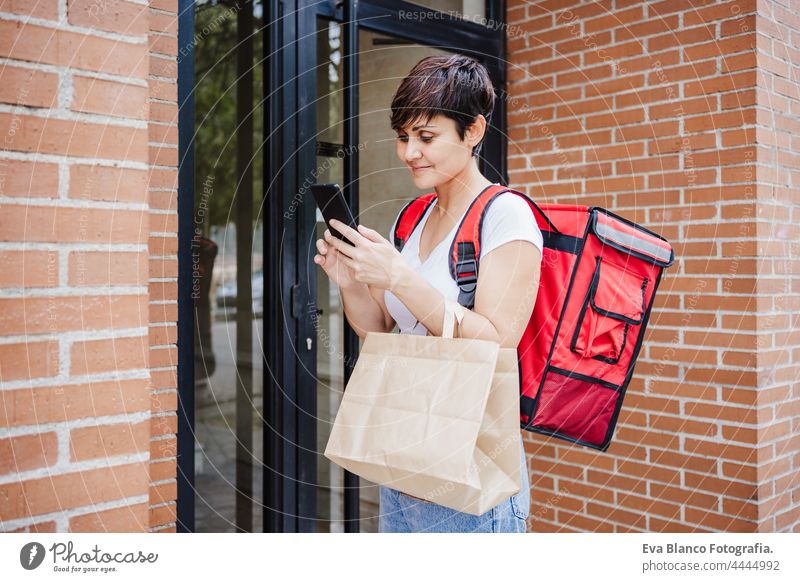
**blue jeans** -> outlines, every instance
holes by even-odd
[[[530,485],[524,450],[521,442],[521,473],[522,487],[520,491],[509,499],[478,516],[462,512],[430,502],[416,499],[384,485],[379,486],[380,496],[379,533],[419,532],[424,533],[526,533],[526,519],[529,514],[530,502]]]

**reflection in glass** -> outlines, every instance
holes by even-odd
[[[251,215],[242,226],[252,233],[253,247],[237,248],[237,206],[243,192],[251,192],[238,177],[236,142],[237,113],[236,94],[236,64],[237,24],[236,12],[223,4],[204,3],[196,6],[196,29],[210,31],[195,48],[196,83],[195,92],[196,111],[195,128],[196,183],[194,225],[197,230],[192,249],[197,285],[194,295],[195,322],[195,531],[202,532],[262,531],[261,419],[263,386],[262,359],[262,320],[264,300],[262,243],[263,227],[259,201],[261,196],[261,155],[253,158],[253,199],[243,202]],[[251,342],[241,350],[237,350],[237,326],[248,326]],[[260,102],[262,92],[261,66],[254,66],[254,102]],[[237,271],[253,271],[248,289],[237,289]],[[253,295],[248,313],[237,313],[237,297]],[[259,107],[255,109],[253,135],[262,136],[262,118]],[[254,35],[255,59],[260,58],[262,35]],[[260,29],[260,7],[256,4],[254,26]],[[225,60],[219,55],[232,55]]]

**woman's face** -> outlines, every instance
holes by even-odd
[[[423,189],[431,188],[448,181],[462,173],[472,158],[471,152],[474,145],[478,143],[483,133],[480,121],[468,129],[462,142],[456,128],[456,122],[450,118],[440,114],[433,117],[427,123],[423,120],[417,120],[398,132],[396,142],[398,158],[409,167],[416,187]]]

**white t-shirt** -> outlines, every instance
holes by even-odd
[[[495,198],[486,212],[482,228],[480,258],[485,257],[489,252],[506,243],[517,240],[530,241],[543,251],[543,237],[528,203],[512,192],[506,192]],[[438,198],[430,205],[400,253],[414,270],[448,299],[458,302],[459,288],[449,272],[448,253],[457,230],[466,212],[458,219],[451,231],[430,253],[425,262],[421,263],[419,256],[419,240],[429,215]],[[392,292],[386,290],[384,296],[386,307],[398,325],[400,333],[409,333],[426,336],[427,330]],[[393,223],[388,239],[394,244],[393,235],[399,214]]]

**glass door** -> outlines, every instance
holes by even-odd
[[[344,317],[339,290],[313,261],[316,241],[326,228],[308,187],[315,183],[339,183],[358,221],[387,236],[394,219],[407,200],[424,193],[416,190],[407,168],[396,156],[395,134],[389,124],[391,100],[400,82],[417,62],[425,56],[459,51],[482,60],[495,78],[495,86],[501,90],[503,80],[501,35],[496,31],[460,18],[458,22],[408,15],[431,10],[409,2],[355,1],[298,2],[294,17],[286,7],[279,28],[284,36],[272,42],[296,54],[271,57],[272,76],[280,69],[281,88],[271,95],[283,99],[283,110],[273,100],[271,121],[265,124],[275,161],[264,166],[273,183],[292,186],[267,195],[273,206],[270,237],[284,241],[282,261],[288,260],[286,241],[295,241],[294,281],[285,281],[279,288],[290,297],[279,302],[284,313],[278,320],[288,321],[290,312],[296,336],[292,344],[293,371],[276,370],[288,360],[279,352],[267,353],[267,372],[273,381],[265,379],[265,445],[265,497],[267,531],[377,532],[379,504],[377,485],[352,475],[324,457],[324,451],[348,379],[362,344]],[[495,111],[481,162],[485,173],[492,181],[502,181],[504,171],[503,112]],[[471,14],[483,14],[481,3],[471,2],[459,7],[478,6]],[[297,104],[294,113],[287,109],[286,98]],[[267,264],[279,260],[268,252],[265,257]],[[268,387],[279,378],[287,385]],[[265,317],[265,334],[273,324]],[[431,37],[439,40],[437,47],[430,44]],[[285,207],[277,208],[278,196]]]

